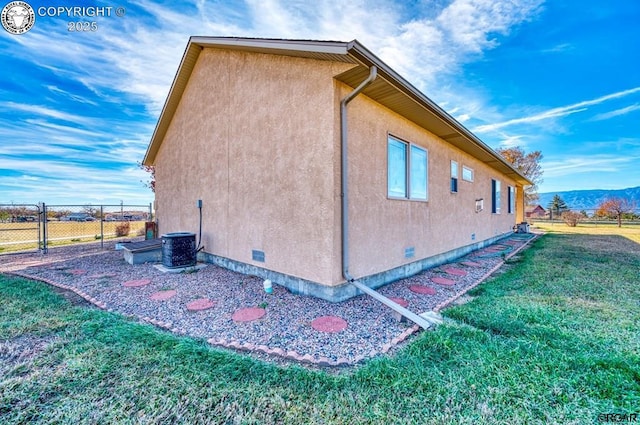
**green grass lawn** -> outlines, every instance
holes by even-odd
[[[46,285],[0,275],[0,423],[209,423],[252,424],[288,423],[313,424],[499,424],[598,423],[598,414],[615,413],[640,413],[640,244],[622,236],[565,233],[555,229],[513,260],[498,275],[473,291],[474,301],[444,311],[454,321],[417,337],[391,357],[379,357],[354,370],[339,373],[309,370],[296,366],[283,367],[213,348],[202,341],[176,336],[104,311],[75,305]]]

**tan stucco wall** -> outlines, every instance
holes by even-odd
[[[203,49],[156,157],[156,201],[160,233],[180,231],[198,232],[197,199],[203,199],[203,245],[208,253],[327,285],[342,284],[340,222],[340,146],[339,101],[350,89],[332,78],[353,65],[227,50]],[[363,277],[490,238],[509,231],[517,218],[507,212],[507,186],[515,183],[489,167],[361,94],[349,106],[349,157],[351,275]],[[387,199],[387,133],[428,149],[429,201],[424,202]],[[491,214],[491,178],[502,182],[502,214]],[[449,192],[450,162],[457,160],[460,168],[459,193]],[[464,181],[461,174],[463,164],[475,171],[474,183]],[[253,249],[265,252],[265,263],[253,261],[251,253]],[[475,214],[475,198],[484,198],[484,211]],[[406,247],[415,247],[415,256],[409,259],[404,257]]]
[[[212,49],[204,49],[200,56],[156,158],[157,214],[161,233],[198,230],[197,198],[203,200],[203,243],[206,252],[325,284],[331,284],[334,229],[340,218],[334,216],[334,174],[331,166],[337,159],[333,149],[334,91],[333,76],[353,65],[288,57]],[[252,261],[253,249],[265,251],[265,263]]]
[[[511,230],[517,215],[507,213],[508,186],[516,183],[469,155],[445,142],[429,132],[360,94],[349,106],[349,148],[351,153],[349,173],[350,191],[350,270],[353,277],[363,277],[488,239]],[[428,202],[387,199],[387,137],[388,133],[428,150]],[[491,179],[501,180],[501,214],[491,214]],[[450,192],[450,160],[458,161],[459,170],[458,193]],[[462,165],[474,169],[474,183],[462,180]],[[484,198],[484,211],[475,214],[475,200],[479,198]],[[340,279],[341,263],[339,257],[334,264],[334,279]],[[413,258],[405,259],[405,250],[414,246],[415,254]],[[351,89],[342,85],[340,97]]]

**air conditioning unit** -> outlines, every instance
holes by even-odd
[[[195,233],[183,232],[174,232],[165,234],[161,236],[162,242],[162,265],[168,268],[178,268],[194,266],[197,264],[196,237]]]
[[[516,225],[516,233],[530,233],[530,227],[528,223],[527,222],[523,222]]]

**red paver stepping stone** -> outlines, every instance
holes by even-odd
[[[482,264],[474,261],[465,261],[460,264],[471,267],[478,267],[482,266]]]
[[[156,301],[165,301],[173,297],[177,294],[177,290],[163,290],[165,291],[160,291],[152,294],[150,295],[150,299]]]
[[[247,322],[259,319],[263,317],[266,313],[266,310],[263,308],[254,307],[245,308],[235,311],[232,316],[232,320],[236,322]]]
[[[427,295],[434,295],[438,292],[437,291],[436,289],[428,286],[422,285],[410,285],[409,290],[415,293]]]
[[[401,306],[406,308],[408,306],[409,302],[406,300],[402,298],[394,297],[390,297],[388,298]]]
[[[80,269],[73,269],[69,271],[69,272],[74,275],[82,275],[86,273],[87,271],[88,270]]]
[[[315,330],[323,332],[334,333],[342,331],[347,328],[348,324],[345,320],[339,317],[335,316],[324,316],[314,319],[311,323],[311,325]]]
[[[456,283],[454,282],[456,281],[442,277],[435,277],[431,278],[431,281],[437,284],[444,286],[452,286]]]
[[[207,298],[201,298],[203,299],[198,299],[188,303],[186,307],[188,311],[200,311],[205,310],[211,308],[215,305],[215,301],[211,300]]]
[[[137,280],[133,280],[124,282],[122,286],[129,287],[139,287],[147,285],[151,283],[151,279],[139,279]]]
[[[468,273],[464,270],[456,268],[450,267],[449,268],[445,268],[444,271],[448,274],[459,276],[466,276]]]

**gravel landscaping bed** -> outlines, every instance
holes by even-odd
[[[265,292],[262,279],[237,273],[209,264],[200,270],[177,273],[163,273],[150,264],[130,265],[123,258],[123,252],[114,250],[103,251],[97,244],[52,249],[45,255],[35,253],[5,256],[0,271],[43,281],[74,292],[101,308],[138,318],[177,333],[208,340],[213,345],[271,355],[323,366],[336,366],[352,364],[388,351],[417,332],[417,325],[395,319],[392,310],[370,297],[363,295],[337,304],[311,297],[296,295],[275,284],[271,295]],[[418,314],[443,308],[494,272],[508,258],[531,241],[534,235],[514,234],[491,246],[469,254],[453,263],[439,266],[380,288],[379,292],[388,297],[402,298],[408,302],[408,309]],[[348,322],[346,328],[335,332],[318,331],[312,325],[313,320],[325,316],[336,316]],[[432,278],[440,278],[440,284],[432,282]]]

